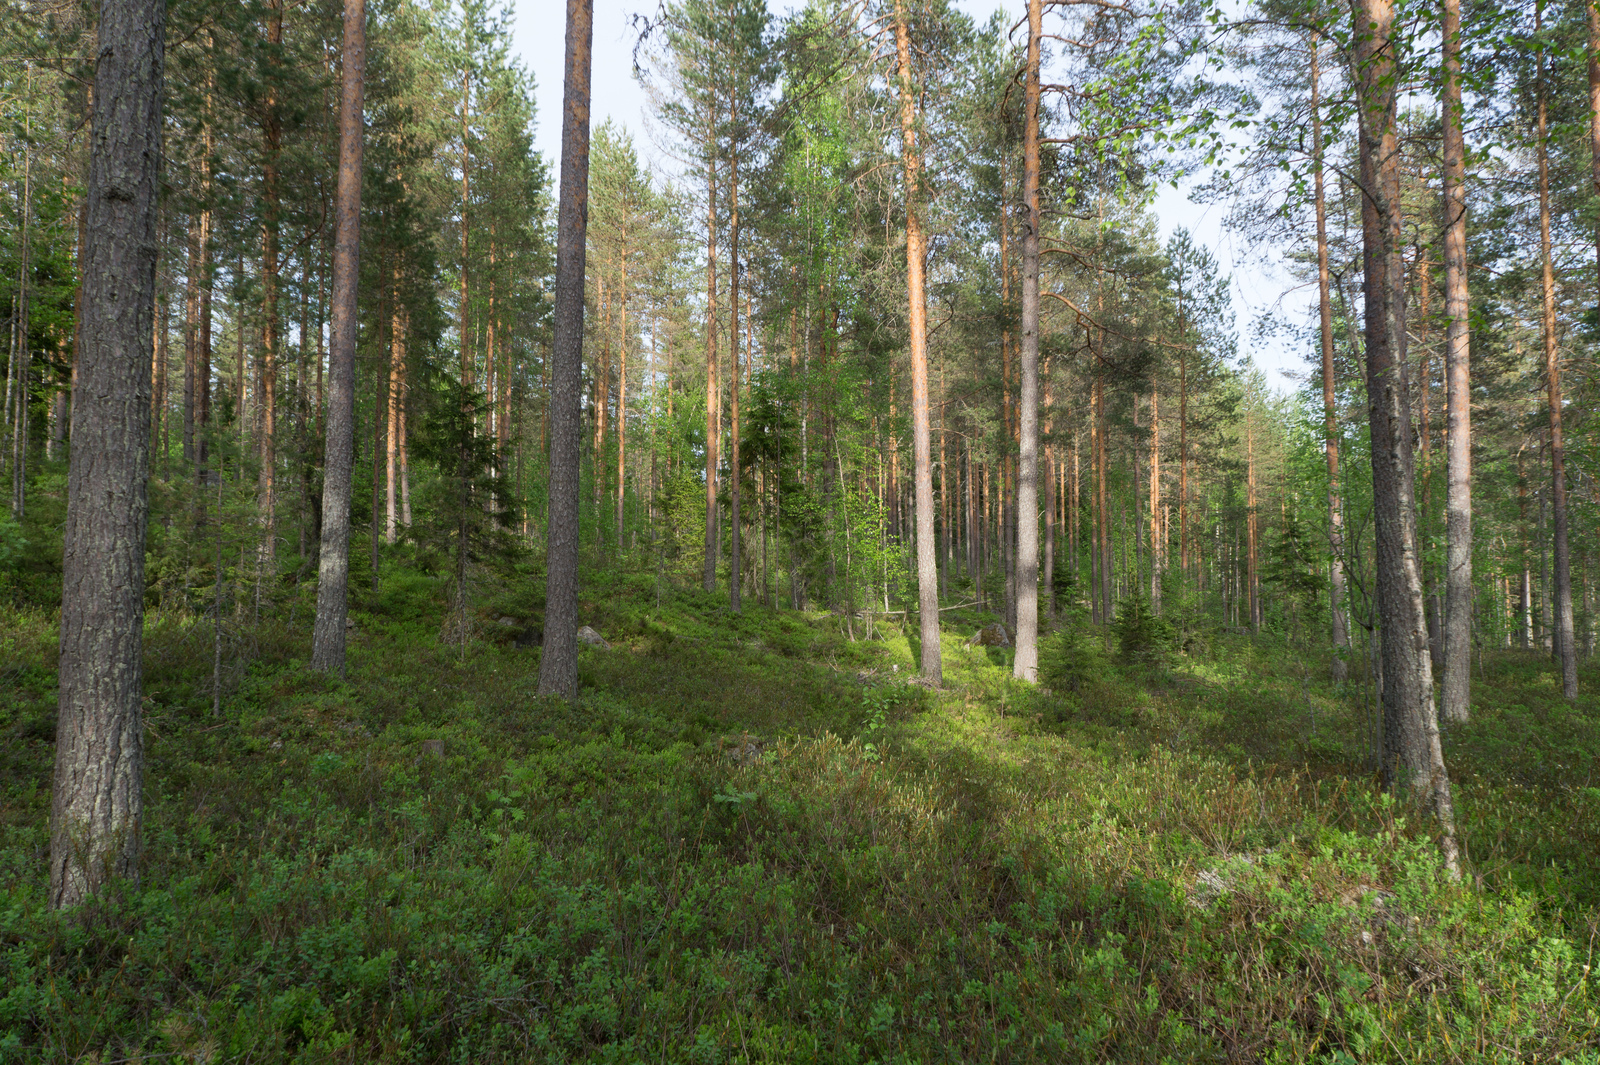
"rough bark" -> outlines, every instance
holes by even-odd
[[[940,640],[937,562],[935,548],[932,481],[925,282],[926,247],[920,211],[920,148],[917,135],[917,107],[912,78],[910,34],[905,0],[895,0],[894,16],[906,223],[906,250],[912,394],[913,448],[916,537],[921,676],[932,688],[942,687],[942,652]]]
[[[717,256],[716,170],[714,157],[708,150],[707,167],[708,210],[707,221],[707,260],[706,365],[705,536],[703,587],[706,592],[715,591],[717,562],[720,544],[717,490],[721,408],[718,375],[719,366],[716,328]]]
[[[1321,114],[1319,41],[1313,37],[1311,52],[1311,113],[1313,140],[1313,165],[1318,281],[1321,368],[1324,422],[1324,449],[1329,481],[1327,503],[1329,522],[1331,643],[1337,649],[1348,650],[1350,644],[1345,608],[1346,594],[1345,590],[1343,513],[1340,480],[1333,326],[1324,170],[1324,140]],[[1346,663],[1336,650],[1331,669],[1334,680],[1341,683],[1348,673]]]
[[[1401,251],[1401,209],[1396,98],[1397,70],[1393,55],[1394,0],[1356,0],[1355,71],[1359,115],[1366,348],[1376,549],[1377,604],[1382,630],[1383,777],[1386,783],[1404,787],[1430,806],[1440,831],[1444,863],[1454,873],[1458,867],[1451,796],[1435,714],[1417,535],[1409,402],[1405,366],[1405,274]]]
[[[1555,292],[1551,236],[1551,211],[1547,133],[1546,62],[1542,47],[1537,60],[1537,128],[1535,141],[1538,161],[1539,205],[1542,270],[1542,335],[1547,394],[1551,480],[1550,500],[1553,574],[1548,601],[1552,609],[1553,649],[1561,672],[1563,696],[1570,701],[1578,698],[1577,663],[1572,595],[1559,354],[1556,335]],[[1542,24],[1542,4],[1537,10]]]
[[[278,316],[280,203],[278,164],[282,142],[282,125],[275,86],[269,90],[265,107],[263,191],[265,205],[262,239],[262,328],[258,386],[258,506],[262,537],[257,558],[260,568],[269,572],[275,560],[276,536],[276,503],[275,488],[277,391],[279,328]],[[284,33],[284,0],[274,0],[269,5],[268,42],[275,68]]]
[[[1039,244],[1041,220],[1039,201],[1039,139],[1041,0],[1028,0],[1028,39],[1024,93],[1023,230],[1021,294],[1020,395],[1019,424],[1019,473],[1017,499],[1017,633],[1013,677],[1030,682],[1037,681],[1038,657],[1038,586],[1039,552],[1038,488],[1039,290]]]
[[[1445,216],[1444,255],[1446,315],[1445,376],[1447,411],[1447,555],[1442,710],[1447,721],[1464,722],[1469,719],[1473,587],[1472,576],[1471,430],[1465,176],[1460,50],[1460,0],[1443,0],[1443,88],[1442,106],[1444,210]]]
[[[339,161],[335,209],[335,237],[325,423],[325,448],[317,604],[311,662],[312,668],[342,675],[345,669],[351,495],[354,455],[354,369],[358,322],[359,239],[363,136],[363,100],[366,41],[364,0],[345,0],[344,9]]]
[[[580,410],[589,165],[590,88],[593,0],[567,0],[567,18],[554,329],[549,407],[550,437],[550,476],[547,521],[547,574],[545,622],[538,691],[542,695],[558,695],[572,702],[578,696],[577,658]]]
[[[742,487],[739,412],[740,371],[739,302],[739,254],[740,216],[738,194],[739,157],[736,151],[729,160],[730,225],[729,302],[730,326],[729,330],[731,373],[730,406],[730,609],[737,613],[741,608],[742,533],[741,496]]]
[[[617,444],[615,513],[616,543],[620,553],[624,540],[624,523],[626,450],[627,446],[626,421],[628,383],[627,368],[628,337],[627,314],[628,288],[628,253],[624,236],[624,246],[620,256],[619,328],[618,358],[619,378],[618,401],[615,429]]]
[[[406,346],[406,323],[402,305],[399,268],[394,270],[389,377],[387,397],[387,432],[385,444],[385,542],[395,544],[397,533],[397,464],[400,439],[398,409],[400,405]]]
[[[141,706],[144,545],[148,512],[150,348],[157,254],[155,223],[161,152],[165,0],[104,0],[100,7],[87,191],[88,237],[82,249],[83,307],[76,401],[73,405],[64,547],[57,740],[50,825],[50,905],[57,908],[79,904],[97,892],[111,876],[136,877],[140,842],[143,764]]]

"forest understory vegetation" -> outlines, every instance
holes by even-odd
[[[914,684],[917,627],[901,617],[744,608],[620,561],[585,566],[580,617],[611,643],[581,650],[579,701],[536,697],[541,574],[535,559],[480,594],[465,645],[452,639],[452,588],[394,547],[379,591],[354,574],[347,679],[307,669],[311,617],[288,591],[231,632],[219,714],[213,713],[213,625],[207,616],[156,606],[145,625],[146,829],[139,887],[116,883],[79,912],[48,910],[43,883],[55,710],[55,613],[36,604],[0,621],[0,1060],[377,1061],[1596,1061],[1600,1003],[1590,968],[1600,928],[1600,743],[1599,668],[1586,661],[1582,699],[1567,703],[1552,663],[1530,652],[1489,650],[1477,661],[1472,721],[1445,728],[1467,875],[1455,883],[1442,870],[1428,821],[1378,785],[1370,767],[1371,702],[1358,652],[1342,686],[1329,681],[1325,648],[1198,621],[1185,632],[1125,609],[1117,632],[1069,609],[1044,627],[1038,687],[1011,679],[1009,649],[968,642],[993,616],[968,607],[943,614],[944,690]]]
[[[1600,665],[1600,2],[1031,0],[989,14],[946,0],[667,0],[617,35],[614,6],[567,0],[560,66],[522,54],[505,0],[13,1],[0,21],[0,358],[0,1061],[1329,1062],[1600,1062]],[[619,74],[634,79],[648,118],[594,111]],[[1168,186],[1222,217],[1172,212]]]

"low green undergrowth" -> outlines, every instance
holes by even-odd
[[[1333,687],[1303,653],[1264,639],[1213,633],[1204,655],[1119,653],[1099,629],[1065,624],[1045,639],[1041,687],[1014,685],[1003,650],[965,646],[968,618],[947,618],[945,692],[912,685],[915,627],[877,620],[872,640],[826,616],[750,609],[733,616],[720,598],[659,590],[652,577],[602,572],[586,580],[583,614],[613,645],[581,652],[582,698],[573,707],[535,697],[537,653],[522,637],[542,605],[527,587],[503,589],[466,649],[439,642],[442,586],[401,570],[358,607],[347,681],[305,671],[305,619],[272,618],[230,639],[221,716],[212,715],[211,623],[179,615],[153,615],[147,630],[148,822],[142,879],[69,916],[44,909],[44,848],[54,701],[52,618],[25,612],[0,626],[0,1060],[907,1062],[942,1061],[1600,1061],[1600,996],[1593,985],[1600,793],[1582,779],[1600,752],[1594,698],[1569,709],[1541,684],[1548,667],[1512,654],[1487,662],[1473,722],[1448,734],[1470,867],[1462,883],[1442,875],[1427,824],[1369,783],[1360,686]]]

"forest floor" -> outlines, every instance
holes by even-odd
[[[729,1062],[1600,1061],[1600,991],[1591,972],[1600,920],[1600,669],[1586,665],[1579,704],[1565,705],[1549,663],[1529,653],[1490,652],[1477,670],[1473,721],[1445,734],[1469,875],[1456,884],[1442,874],[1427,824],[1374,787],[1365,763],[1371,692],[1359,681],[1335,689],[1319,656],[1272,637],[1213,631],[1153,665],[1122,662],[1093,625],[1062,624],[1046,640],[1037,690],[1009,680],[1009,650],[965,645],[987,616],[946,612],[944,692],[911,685],[917,648],[902,625],[782,611],[728,612],[724,597],[662,590],[649,574],[586,573],[581,617],[612,643],[582,650],[577,706],[536,698],[537,650],[527,646],[537,582],[505,586],[479,616],[483,634],[463,651],[440,640],[444,588],[436,579],[398,569],[353,612],[349,677],[340,683],[307,670],[309,616],[253,627],[246,660],[231,637],[221,715],[211,708],[212,627],[205,617],[153,611],[146,624],[147,822],[142,880],[67,918],[44,909],[54,708],[55,618],[26,610],[0,620],[0,1061],[616,1061]]]

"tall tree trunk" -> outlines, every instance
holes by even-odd
[[[933,688],[942,687],[942,652],[940,638],[937,562],[935,557],[925,284],[926,248],[921,215],[921,158],[917,132],[917,104],[911,71],[911,47],[906,0],[895,0],[894,13],[906,225],[906,253],[912,392],[913,451],[921,677]]]
[[[1186,580],[1189,576],[1190,556],[1188,524],[1188,482],[1189,456],[1187,431],[1188,427],[1188,364],[1189,348],[1181,298],[1178,309],[1180,346],[1179,351],[1179,382],[1180,386],[1179,405],[1179,480],[1178,497],[1180,577]]]
[[[1324,146],[1320,94],[1320,39],[1314,35],[1311,44],[1311,105],[1321,361],[1324,426],[1324,447],[1328,476],[1327,508],[1329,519],[1331,641],[1335,649],[1331,668],[1334,681],[1342,683],[1348,674],[1342,651],[1348,651],[1350,645],[1346,609],[1343,514],[1340,478],[1333,326],[1324,170]]]
[[[1535,141],[1538,161],[1540,233],[1542,266],[1542,333],[1550,433],[1553,586],[1550,590],[1553,609],[1554,650],[1561,670],[1563,697],[1570,701],[1578,698],[1577,663],[1572,595],[1559,355],[1556,333],[1555,300],[1552,250],[1545,72],[1545,57],[1542,43],[1537,59],[1537,128]],[[1542,26],[1543,0],[1536,5],[1536,25]]]
[[[542,695],[556,695],[575,702],[578,690],[577,661],[580,408],[588,204],[591,48],[593,25],[593,0],[567,0],[567,18],[554,329],[549,407],[550,460],[547,526],[547,578],[545,622],[538,692]]]
[[[617,475],[615,509],[616,542],[619,552],[623,546],[624,524],[626,450],[627,372],[628,341],[627,322],[628,276],[627,250],[625,245],[621,255],[620,288],[618,296],[619,318],[618,347],[619,385],[615,431],[618,449],[616,468]]]
[[[736,150],[729,158],[730,225],[729,300],[730,325],[729,335],[732,379],[730,393],[730,525],[730,608],[735,612],[740,611],[742,553],[741,474],[739,405],[740,396],[739,269],[740,212],[738,195],[739,179],[739,157]]]
[[[259,363],[258,408],[259,426],[258,449],[258,505],[262,536],[258,557],[259,568],[269,573],[276,557],[275,495],[277,367],[279,332],[278,316],[280,199],[278,166],[282,142],[282,124],[275,87],[269,90],[266,102],[263,185],[265,211],[263,223],[262,265],[262,343]],[[273,67],[277,69],[284,31],[284,0],[270,0],[268,35]]]
[[[328,372],[318,592],[311,661],[312,669],[344,675],[348,596],[351,492],[354,457],[354,374],[358,319],[360,208],[363,146],[363,99],[366,44],[364,0],[345,0],[343,14],[343,53],[341,81],[339,167],[336,192],[331,335]]]
[[[1161,496],[1160,453],[1159,390],[1152,386],[1151,398],[1150,480],[1149,487],[1152,555],[1151,559],[1150,596],[1153,611],[1159,615],[1162,609],[1161,580],[1165,565],[1167,547],[1164,524],[1161,520],[1162,511]]]
[[[392,545],[397,539],[397,465],[400,438],[399,412],[406,346],[406,325],[403,314],[400,270],[397,263],[393,275],[393,296],[391,320],[391,343],[387,406],[387,432],[385,452],[385,541]]]
[[[196,269],[199,287],[196,319],[195,400],[197,435],[195,450],[195,472],[197,485],[203,486],[207,475],[210,442],[208,432],[211,409],[211,361],[212,329],[211,312],[212,294],[211,249],[212,209],[211,205],[213,137],[210,113],[215,74],[208,70],[203,109],[201,160],[201,200],[198,251]],[[212,41],[208,32],[206,42],[208,49]]]
[[[142,819],[142,638],[149,432],[149,352],[158,250],[155,228],[161,147],[165,18],[164,0],[104,0],[100,5],[87,191],[88,237],[82,248],[83,312],[79,324],[78,388],[73,406],[64,544],[57,736],[50,823],[50,906],[60,908],[83,903],[113,877],[137,878]]]
[[[1039,202],[1039,121],[1042,0],[1028,0],[1028,48],[1024,97],[1023,228],[1021,303],[1019,470],[1017,501],[1017,633],[1013,677],[1029,682],[1037,681],[1038,655],[1038,586],[1039,552],[1038,475],[1039,303],[1039,244],[1041,221]]]
[[[1355,69],[1360,128],[1367,376],[1376,534],[1377,598],[1382,628],[1384,736],[1384,780],[1411,788],[1419,800],[1427,797],[1439,829],[1444,862],[1454,874],[1458,869],[1451,795],[1435,716],[1416,524],[1405,355],[1405,274],[1400,252],[1401,226],[1396,107],[1397,69],[1393,54],[1394,0],[1358,0],[1353,10],[1358,28]]]
[[[471,72],[470,67],[462,73],[462,97],[460,127],[461,140],[460,157],[460,221],[459,244],[460,266],[458,301],[459,363],[459,375],[463,390],[463,404],[469,403],[468,391],[474,383],[472,349],[470,328],[469,277],[470,247],[470,132]]]
[[[1444,260],[1447,323],[1445,361],[1447,404],[1447,542],[1444,671],[1442,690],[1443,714],[1448,721],[1463,722],[1469,719],[1473,591],[1472,581],[1471,424],[1469,310],[1467,272],[1465,170],[1460,50],[1460,0],[1444,0],[1442,33],[1444,86],[1442,103],[1444,211],[1445,215]]]
[[[719,363],[717,348],[716,310],[717,282],[717,230],[715,157],[710,140],[711,134],[708,121],[707,179],[708,199],[707,256],[706,367],[705,536],[703,587],[708,593],[715,590],[718,552],[720,547],[718,493],[717,489],[721,408],[718,377]]]
[[[187,259],[185,283],[184,318],[184,363],[182,425],[182,457],[186,466],[192,468],[195,462],[196,386],[200,276],[200,233],[203,211],[196,211],[190,215],[186,254]]]
[[[11,417],[12,473],[11,509],[14,518],[20,523],[24,515],[25,504],[29,398],[29,384],[32,369],[30,331],[32,257],[31,222],[32,137],[24,140],[24,174],[22,196],[22,217],[16,327],[17,334],[16,357],[10,360],[16,364],[14,411],[8,402],[7,414]]]
[[[1253,443],[1253,425],[1249,412],[1245,414],[1247,443],[1247,558],[1246,573],[1249,622],[1253,632],[1259,634],[1261,623],[1261,614],[1259,596],[1259,579],[1257,485],[1256,466]]]

